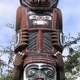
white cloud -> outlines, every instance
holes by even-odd
[[[79,77],[75,80],[80,80],[80,77]]]
[[[16,16],[16,10],[19,5],[20,4],[16,1],[11,2],[13,1],[11,0],[2,0],[4,1],[0,1],[0,44],[2,45],[6,45],[4,46],[8,45],[11,39],[13,34],[13,30],[12,30],[9,28],[5,26],[9,23],[12,24],[15,24]]]
[[[79,5],[80,1],[80,0],[75,1],[77,0],[60,0],[59,5],[58,7],[62,10],[63,18],[63,23],[64,33],[72,33],[76,32],[74,33],[79,32],[80,28],[80,25],[79,27],[80,23],[80,12],[79,7],[80,9],[80,3]],[[12,23],[13,24],[14,23],[15,24],[16,10],[19,5],[19,0],[12,0],[14,1],[10,0],[1,0],[0,3],[0,32],[2,32],[2,33],[1,35],[0,33],[0,38],[2,41],[1,37],[2,38],[1,36],[5,36],[3,37],[4,39],[6,35],[9,35],[8,32],[12,32],[7,29],[7,31],[5,27],[5,25],[8,23]],[[6,31],[7,32],[3,33],[3,32],[5,29]],[[1,30],[2,28],[2,31]]]

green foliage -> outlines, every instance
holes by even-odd
[[[74,52],[72,55],[68,55],[67,60],[65,63],[65,69],[66,73],[67,71],[72,72],[72,69],[78,65],[79,63],[78,59],[80,56],[80,52]]]
[[[72,53],[70,53],[67,57],[67,61],[66,61],[64,66],[65,70],[65,75],[66,73],[67,80],[76,80],[77,76],[79,76],[80,75],[79,71],[80,73],[80,52],[78,51],[73,50]]]
[[[65,63],[65,71],[68,72],[66,71],[72,72],[72,69],[78,65],[79,61],[77,60],[79,56],[80,58],[80,53],[76,53],[72,55],[68,55],[67,61]]]
[[[8,73],[10,74],[7,74],[7,76],[3,75],[4,76],[1,76],[0,80],[12,80],[13,76],[12,77],[12,73]]]
[[[80,40],[79,36],[78,38],[73,38],[72,40],[74,41],[70,41],[70,37],[72,36],[69,36],[69,38],[65,37],[69,40],[65,40],[65,44],[64,47],[69,47],[69,49],[70,52],[68,56],[67,55],[67,60],[65,62],[64,66],[66,78],[68,80],[76,80],[77,76],[79,76],[80,75],[79,71],[80,73],[80,51],[76,51],[72,48],[70,48],[70,47],[72,44],[76,44],[78,40]],[[10,43],[10,44],[11,45],[6,48],[4,48],[3,53],[6,54],[6,53],[10,56],[9,59],[7,66],[10,67],[10,63],[12,63],[14,54],[13,50],[11,46],[14,46],[14,41],[13,39]],[[7,72],[9,73],[5,76],[5,75],[6,74],[2,75],[2,70],[3,72],[2,67],[3,66],[7,65],[1,60],[0,61],[0,80],[12,80],[12,76],[13,77],[11,72]],[[13,27],[12,28],[10,24],[7,26],[10,26],[12,29]],[[80,48],[79,47],[79,49],[80,49]]]

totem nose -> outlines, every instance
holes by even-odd
[[[39,70],[36,77],[36,80],[44,80],[45,79],[45,75]]]

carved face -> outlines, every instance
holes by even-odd
[[[46,9],[44,10],[49,9],[52,7],[57,5],[58,1],[59,0],[20,0],[21,5],[26,6],[30,8],[36,10],[34,9],[42,10]]]
[[[50,65],[51,64],[39,63],[33,63],[28,65],[27,65],[24,70],[24,75],[23,80],[56,80],[56,71],[55,67]]]

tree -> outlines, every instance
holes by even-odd
[[[6,47],[5,47],[2,45],[0,45],[0,80],[12,80],[13,70],[14,67],[10,66],[13,65],[13,58],[15,54],[14,53],[14,48],[15,40],[13,39],[14,35],[13,34],[12,39],[9,43],[11,43]],[[2,60],[1,61],[1,56],[5,55],[3,54],[7,54],[9,59],[8,58],[8,63],[7,63]],[[15,32],[15,30],[14,25],[10,24],[6,24],[8,25],[6,26],[12,30],[14,30],[14,34]],[[6,66],[6,70],[4,71],[4,70]],[[7,72],[5,75],[5,71]]]
[[[80,48],[79,45],[77,43],[80,40],[79,36],[76,38],[74,40],[72,39],[73,41],[70,41],[71,40],[67,41],[67,43],[66,46],[69,48],[69,55],[65,57],[67,57],[67,60],[65,61],[65,64],[64,64],[64,70],[65,70],[66,80],[76,80],[80,76]],[[72,46],[73,44],[77,44],[76,48],[75,46],[74,47]],[[70,39],[70,37],[69,38]],[[75,48],[74,48],[75,47]]]
[[[79,75],[80,77],[80,51],[77,51],[73,50],[75,51],[71,52],[72,53],[67,56],[67,61],[65,61],[65,71],[67,78],[67,80],[76,80]]]
[[[67,56],[63,56],[67,58],[67,60],[65,62],[64,66],[66,78],[68,80],[76,80],[77,77],[80,76],[80,48],[78,44],[76,48],[76,49],[72,47],[73,44],[77,44],[77,43],[80,39],[80,35],[77,35],[79,36],[75,38],[70,36],[70,33],[67,38],[66,36],[66,38],[64,44],[64,48],[67,47],[69,48],[69,55]],[[14,53],[14,46],[15,42],[16,41],[12,40],[10,41],[10,45],[5,48],[4,49],[4,46],[2,50],[0,50],[2,53],[1,55],[0,53],[0,57],[4,54],[8,54],[9,55],[9,59],[7,65],[5,61],[4,63],[4,61],[0,59],[0,73],[1,77],[0,75],[0,80],[12,80],[12,78],[13,72],[12,74],[13,70],[13,67],[11,67],[11,63],[13,63],[13,58],[15,54]],[[5,75],[3,71],[3,70],[6,65],[7,67],[7,74]],[[14,30],[15,33],[15,31],[14,27],[10,27],[12,26],[14,26],[10,24],[7,26]]]

